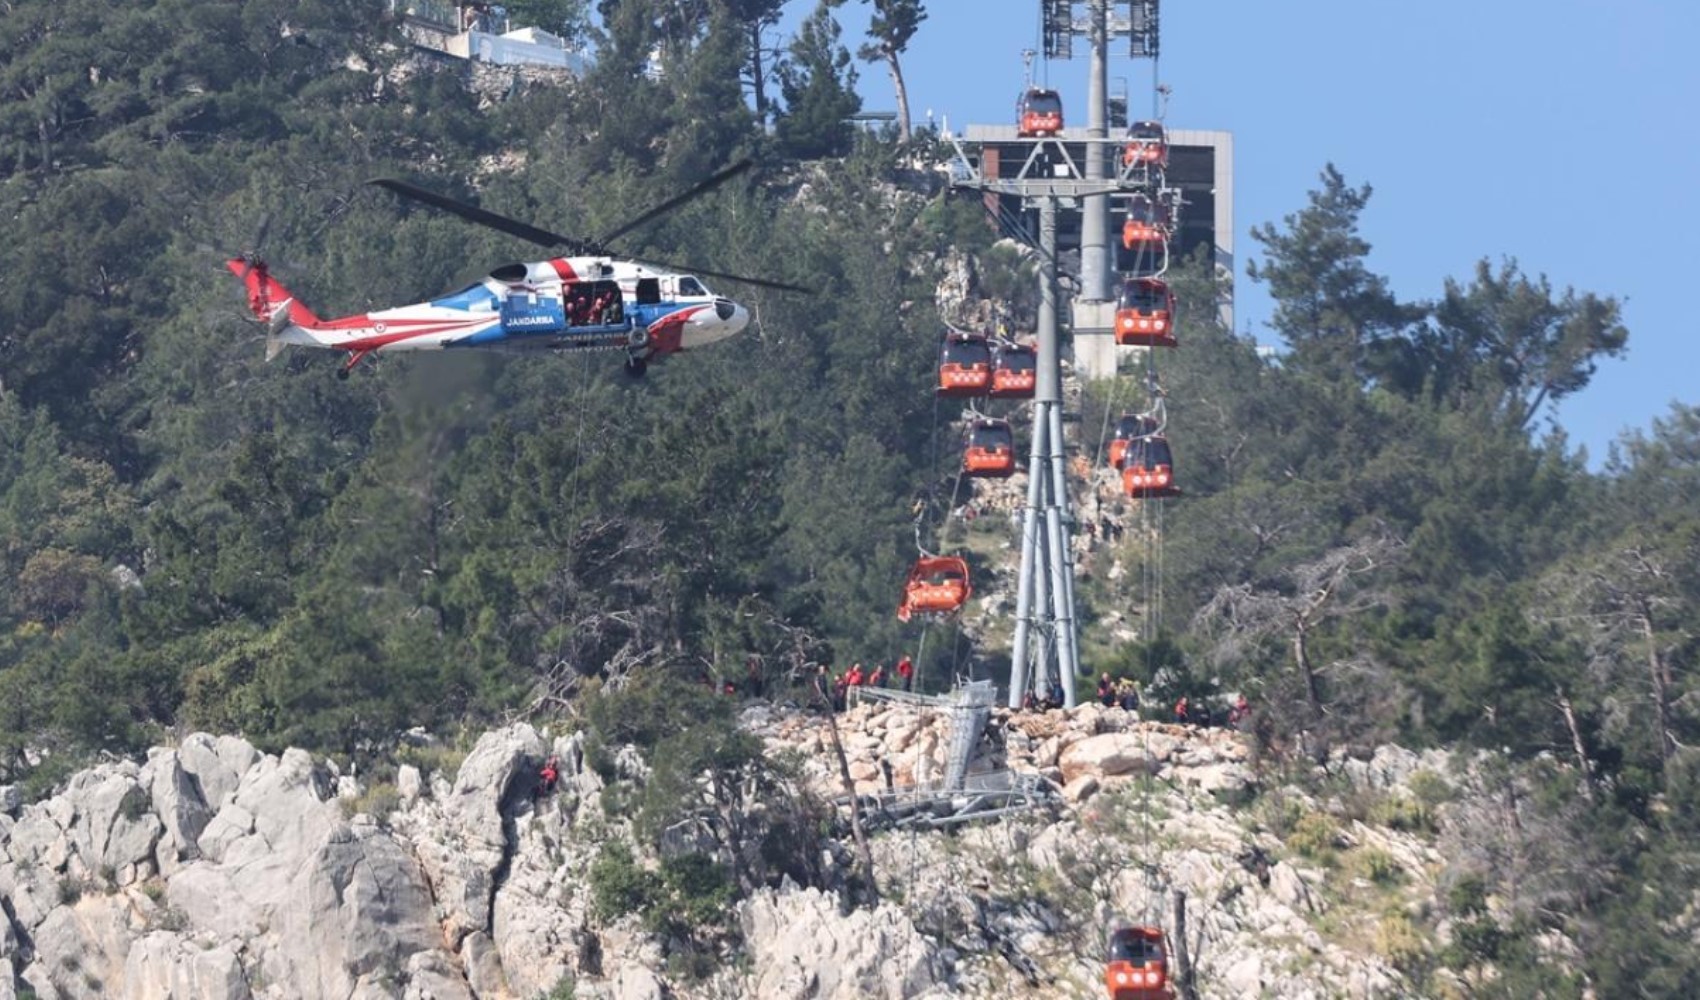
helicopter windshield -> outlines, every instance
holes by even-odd
[[[706,297],[712,294],[695,277],[687,275],[679,277],[677,284],[678,294],[684,296]]]

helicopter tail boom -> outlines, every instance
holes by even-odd
[[[271,276],[265,262],[239,257],[225,261],[226,268],[243,281],[246,287],[249,309],[258,320],[272,327],[274,334],[281,325],[289,324],[311,328],[321,324],[321,319]]]

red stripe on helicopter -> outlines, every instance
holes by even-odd
[[[650,325],[648,331],[650,349],[653,354],[663,355],[681,351],[682,329],[686,321],[696,314],[713,307],[707,304],[684,307],[665,316]]]
[[[402,341],[453,331],[471,331],[497,323],[494,317],[470,323],[464,321],[448,322],[424,320],[388,321],[373,326],[391,326],[414,325],[414,329],[388,331],[350,340],[333,346],[348,350],[371,350]]]

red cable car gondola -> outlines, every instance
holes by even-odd
[[[1018,136],[1024,138],[1053,137],[1059,135],[1064,128],[1062,103],[1058,93],[1051,89],[1029,88],[1018,98],[1017,109]]]
[[[1165,201],[1156,201],[1144,194],[1136,194],[1130,199],[1122,230],[1121,245],[1116,248],[1117,270],[1133,276],[1158,276],[1168,268],[1168,241],[1171,234],[1172,216],[1171,208]]]
[[[960,610],[972,594],[966,560],[959,557],[925,556],[917,561],[910,571],[904,587],[904,597],[896,615],[900,621],[908,622],[914,615],[937,616],[948,615]]]
[[[1142,121],[1131,124],[1127,129],[1122,157],[1124,167],[1140,164],[1159,169],[1167,168],[1169,153],[1166,130],[1160,121]]]
[[[1105,983],[1110,1000],[1173,1000],[1174,994],[1170,986],[1165,938],[1161,928],[1149,926],[1123,926],[1110,936],[1105,974]]]
[[[1120,345],[1176,347],[1177,343],[1174,331],[1175,297],[1165,281],[1155,278],[1133,278],[1124,281],[1119,290],[1115,323],[1116,342]]]
[[[1143,244],[1166,243],[1169,235],[1170,213],[1166,204],[1160,201],[1155,201],[1141,192],[1130,197],[1122,234],[1122,244],[1125,249],[1136,250]]]
[[[948,397],[970,397],[988,394],[992,384],[992,351],[985,334],[952,330],[946,332],[941,349],[937,394]]]
[[[1165,436],[1158,432],[1147,436],[1132,438],[1126,443],[1121,462],[1124,488],[1130,497],[1144,499],[1180,496],[1181,491],[1175,481],[1171,451]]]
[[[969,423],[962,463],[962,473],[971,477],[1002,478],[1012,475],[1015,469],[1014,437],[1010,422],[999,419],[980,419]]]
[[[1036,387],[1037,363],[1036,351],[1032,346],[1013,342],[1003,342],[997,347],[990,394],[995,398],[1033,399]]]
[[[1158,432],[1160,425],[1154,416],[1147,414],[1124,413],[1118,419],[1107,452],[1108,463],[1111,468],[1120,469],[1130,440],[1148,437]]]

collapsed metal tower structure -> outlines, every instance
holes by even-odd
[[[862,809],[862,822],[870,829],[939,829],[1047,806],[1057,801],[1056,789],[1040,775],[1002,770],[969,774],[969,768],[996,701],[996,687],[988,680],[961,683],[946,695],[930,696],[882,688],[862,687],[850,689],[851,702],[880,701],[906,706],[919,711],[943,712],[949,721],[943,775],[938,781],[918,779],[908,786],[871,793],[850,793],[838,801],[847,806],[853,796]]]

